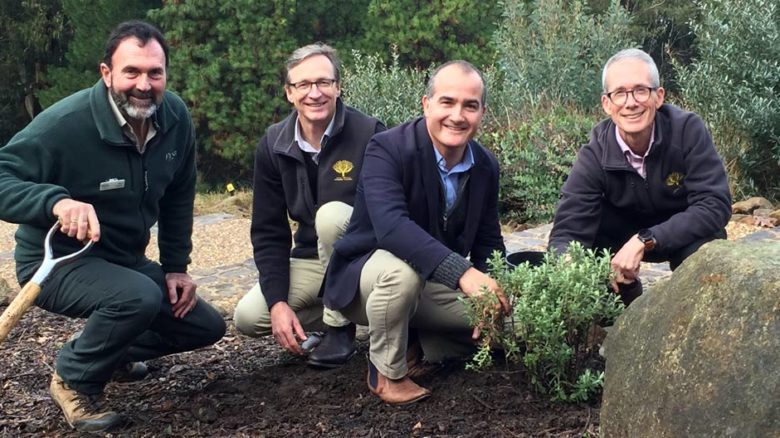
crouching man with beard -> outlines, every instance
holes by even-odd
[[[223,318],[196,295],[196,285],[186,271],[190,260],[196,174],[194,128],[186,106],[178,96],[166,91],[168,46],[160,31],[146,22],[132,21],[120,24],[109,37],[100,70],[102,77],[93,87],[72,94],[44,111],[0,150],[0,220],[21,224],[16,234],[16,270],[20,285],[28,282],[44,257],[43,244],[47,230],[58,220],[62,230],[51,239],[55,256],[75,252],[86,238],[96,243],[88,255],[55,271],[44,283],[35,304],[45,310],[75,318],[87,318],[82,332],[65,343],[59,353],[50,386],[51,395],[71,426],[82,431],[103,431],[121,423],[122,417],[101,404],[103,388],[116,372],[130,371],[130,377],[141,378],[146,374],[142,361],[209,345],[220,339],[226,330]],[[145,258],[152,225],[158,224],[159,263]]]

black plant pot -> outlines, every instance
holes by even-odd
[[[516,267],[521,264],[525,262],[529,262],[531,266],[537,266],[541,265],[544,261],[545,252],[537,251],[522,251],[509,254],[506,257],[507,264],[511,267]]]

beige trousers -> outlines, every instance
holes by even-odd
[[[318,238],[318,259],[310,259],[290,258],[290,283],[287,303],[295,313],[304,329],[308,331],[323,331],[326,325],[336,327],[344,326],[350,323],[340,312],[324,308],[322,301],[318,296],[328,263],[333,251],[333,245],[346,231],[352,212],[352,207],[345,203],[334,201],[325,204],[318,209],[315,219],[315,227]],[[258,337],[271,334],[271,323],[270,312],[258,282],[239,302],[234,313],[234,324],[239,331],[247,336]]]
[[[406,353],[410,327],[415,328],[427,361],[435,362],[454,357],[462,357],[474,352],[475,345],[471,338],[472,329],[466,316],[466,308],[458,299],[463,293],[435,282],[425,282],[414,269],[391,253],[380,249],[369,258],[361,273],[360,292],[343,312],[350,320],[369,327],[370,345],[370,360],[384,376],[394,379],[403,378],[407,372]]]

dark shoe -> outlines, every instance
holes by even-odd
[[[356,327],[354,323],[343,327],[328,327],[322,340],[309,356],[307,363],[313,366],[325,368],[335,368],[344,365],[347,361],[353,357],[356,352],[355,341],[355,333]]]
[[[424,360],[424,354],[421,346],[417,341],[408,347],[406,355],[407,369],[407,377],[414,378],[424,377],[433,373],[442,368],[442,365],[437,363],[431,363]]]
[[[118,382],[131,382],[143,380],[149,373],[148,365],[141,361],[136,362],[128,362],[118,368],[112,375],[112,380]]]
[[[626,308],[637,298],[643,294],[643,290],[642,283],[638,277],[635,281],[629,284],[619,284],[619,291],[620,297]]]
[[[425,399],[431,396],[431,391],[418,385],[407,376],[400,379],[390,379],[381,374],[369,359],[368,362],[367,385],[370,391],[386,403],[390,405],[399,406],[408,405]]]
[[[102,395],[87,395],[71,389],[55,371],[50,386],[50,392],[52,399],[62,410],[66,420],[70,426],[80,431],[93,432],[105,431],[123,422],[122,417],[115,412],[102,409]]]

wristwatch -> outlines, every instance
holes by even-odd
[[[653,250],[656,245],[656,240],[653,233],[650,229],[640,229],[637,234],[638,239],[645,245],[645,251],[649,251]]]

